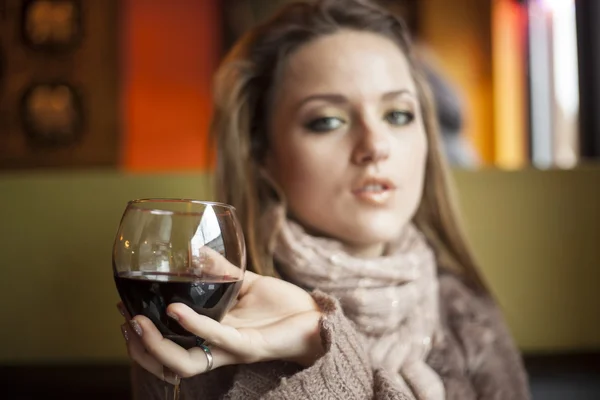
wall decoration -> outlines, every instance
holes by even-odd
[[[120,143],[118,57],[120,33],[119,20],[120,0],[83,1],[79,0],[0,0],[0,52],[4,52],[3,75],[0,79],[0,170],[53,168],[116,167],[119,161]]]
[[[42,50],[68,50],[73,48],[80,42],[82,26],[81,19],[81,6],[79,1],[69,0],[29,0],[24,3],[22,14],[21,30],[24,41],[32,48]]]
[[[21,104],[21,112],[24,128],[34,146],[64,146],[76,143],[82,133],[83,123],[82,99],[75,89],[66,83],[53,83],[51,84],[34,84],[25,91]]]

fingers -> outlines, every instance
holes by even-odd
[[[140,366],[160,379],[169,383],[174,384],[179,381],[179,377],[167,368],[162,365],[158,360],[147,352],[143,344],[133,328],[129,323],[131,320],[131,316],[125,308],[123,302],[117,303],[117,308],[122,316],[128,321],[120,327],[126,343],[126,345],[129,357],[140,365]]]
[[[236,356],[217,347],[211,344],[207,344],[213,359],[213,365],[211,370],[228,365],[239,364],[240,362]],[[198,347],[194,347],[188,351],[193,364],[195,364],[200,371],[191,375],[196,375],[199,373],[205,373],[208,365],[208,358],[204,351]]]
[[[235,280],[242,279],[244,276],[242,269],[228,261],[224,256],[217,251],[207,246],[203,246],[199,251],[199,254],[194,264],[194,273],[199,274],[208,274],[223,277],[230,277]]]
[[[147,352],[139,338],[127,323],[120,326],[125,339],[128,353],[131,359],[138,363],[140,366],[160,379],[173,384],[177,383],[178,379],[177,375],[165,369],[161,363],[154,357]]]
[[[251,362],[247,358],[250,353],[247,339],[241,335],[239,331],[230,326],[224,325],[208,317],[197,314],[190,308],[180,303],[174,303],[168,307],[167,311],[172,318],[173,316],[183,328],[197,336],[203,338],[208,342],[217,347],[227,352],[239,355],[240,357],[244,358],[244,362]],[[254,347],[253,351],[257,351],[257,347]]]
[[[187,350],[181,347],[170,340],[163,337],[156,327],[148,318],[141,316],[136,316],[133,321],[139,323],[141,335],[137,334],[147,353],[153,357],[161,366],[164,365],[180,377],[185,378],[206,372],[208,361],[207,357],[203,350],[199,348],[194,348]],[[210,347],[213,358],[213,369],[232,364],[239,363],[235,356],[217,347]],[[156,367],[153,363],[152,365],[146,357],[144,361],[153,370],[148,370],[155,374]],[[141,362],[140,365],[144,366]]]
[[[245,271],[242,285],[240,289],[239,296],[242,297],[248,292],[250,288],[261,276],[250,271]]]
[[[139,328],[136,333],[146,352],[153,356],[155,359],[159,360],[161,366],[164,365],[180,376],[185,377],[193,375],[196,370],[192,370],[189,361],[189,355],[187,351],[173,342],[163,337],[160,332],[148,318],[141,316],[137,316],[131,321],[138,324]]]
[[[180,377],[185,378],[206,372],[208,361],[207,354],[200,348],[184,349],[170,340],[165,338],[151,321],[146,317],[138,316],[130,320],[127,311],[120,302],[117,306],[121,314],[130,322],[120,326],[125,339],[129,357],[146,370],[162,380],[175,384]],[[209,347],[213,358],[213,364],[212,369],[227,365],[238,364],[244,360],[240,357],[218,347],[216,343],[212,342]],[[218,325],[219,323],[207,317],[201,316],[183,304],[178,305],[184,309],[181,320],[189,321],[191,317],[196,317],[200,320],[193,322],[194,329],[182,323],[183,327],[196,334],[195,330],[204,332],[196,327],[203,324],[205,320]],[[213,325],[208,328],[218,333],[210,335],[217,343],[224,342],[231,343],[233,338],[224,341],[219,339],[218,330]],[[226,327],[226,331],[230,329],[236,332],[235,329]],[[198,335],[204,338],[208,336]]]

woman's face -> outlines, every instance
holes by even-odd
[[[286,196],[290,214],[312,234],[335,238],[344,243],[349,251],[365,257],[380,255],[386,243],[395,239],[413,216],[420,202],[424,178],[427,142],[415,85],[406,58],[396,44],[382,36],[367,32],[342,31],[318,39],[298,48],[288,59],[275,90],[270,125],[270,152],[267,158],[267,168]]]

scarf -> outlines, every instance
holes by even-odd
[[[342,244],[334,240],[312,236],[306,233],[300,225],[286,218],[282,206],[271,208],[263,220],[271,233],[275,227],[278,231],[269,245],[279,272],[290,282],[309,290],[317,289],[337,298],[346,316],[354,323],[359,334],[363,339],[374,367],[388,371],[402,390],[410,398],[417,400],[441,400],[445,397],[442,379],[425,363],[435,337],[441,333],[438,303],[438,284],[435,257],[421,232],[412,224],[407,225],[398,239],[390,245],[387,255],[370,259],[355,257],[344,251]]]

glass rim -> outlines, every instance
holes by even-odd
[[[238,212],[234,206],[221,202],[181,198],[141,198],[128,201],[126,209],[133,209],[144,212],[149,212],[153,214],[172,215],[201,215],[203,212],[191,211],[180,211],[168,210],[157,208],[145,208],[138,206],[142,204],[159,203],[178,204],[189,203],[197,205],[210,206],[217,206],[231,211]]]

